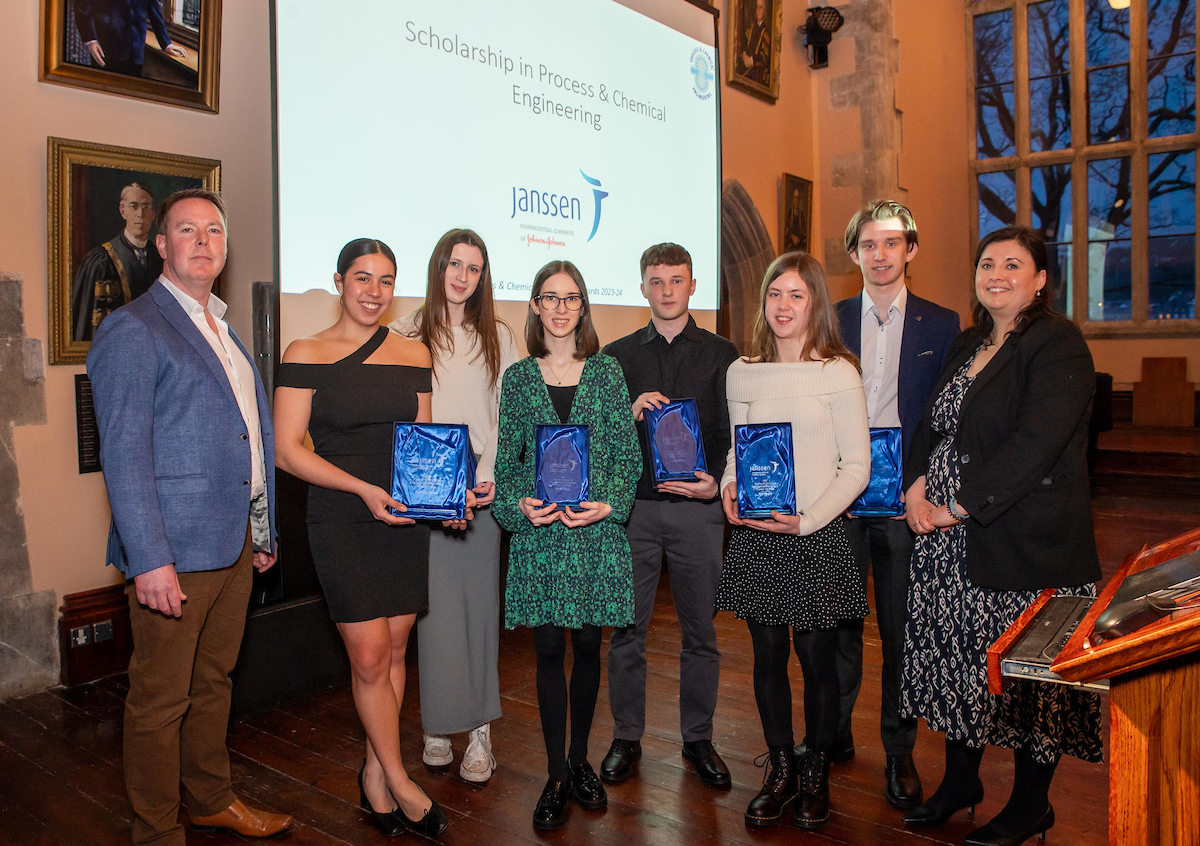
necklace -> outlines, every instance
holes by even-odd
[[[577,362],[573,361],[569,364],[564,374],[560,376],[550,363],[550,359],[547,357],[544,361],[546,367],[555,378],[557,380],[556,384],[560,387],[563,383],[563,380],[569,376]]]

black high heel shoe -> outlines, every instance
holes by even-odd
[[[395,815],[404,827],[420,835],[430,838],[438,837],[448,826],[448,820],[444,812],[436,802],[431,799],[431,805],[420,820],[415,821],[408,818],[402,808],[397,807]]]
[[[399,809],[385,813],[376,812],[372,807],[365,792],[364,779],[366,761],[365,759],[358,775],[358,784],[360,788],[360,806],[367,814],[372,825],[384,835],[390,837],[396,836],[403,832],[404,826],[397,816]]]
[[[967,800],[960,804],[952,805],[944,805],[933,798],[914,808],[902,818],[903,824],[922,827],[939,827],[943,825],[957,812],[965,808],[969,808],[969,815],[973,819],[976,805],[983,801],[984,795],[983,784],[979,783],[977,791]]]
[[[994,827],[994,821],[966,835],[963,842],[968,846],[1019,846],[1036,834],[1039,841],[1045,841],[1047,831],[1054,825],[1055,819],[1053,807],[1049,804],[1046,811],[1032,826],[1025,830],[1011,835],[1004,835],[996,831]]]

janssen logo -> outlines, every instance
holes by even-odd
[[[579,197],[566,191],[544,190],[540,188],[513,186],[510,219],[515,217],[517,213],[541,217],[582,221],[582,210],[585,204]],[[593,202],[593,220],[588,242],[594,238],[600,225],[603,199],[610,195],[603,190],[601,181],[580,170],[580,174],[591,189]]]

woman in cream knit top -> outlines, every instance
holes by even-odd
[[[867,484],[870,472],[870,448],[864,395],[858,369],[844,357],[822,362],[765,362],[743,359],[734,362],[728,370],[726,387],[731,424],[791,422],[795,460],[797,509],[800,514],[798,534],[808,535],[823,527],[845,511]],[[735,462],[731,447],[720,489],[735,481]]]
[[[870,475],[869,433],[865,400],[856,359],[838,339],[836,319],[820,264],[805,252],[780,255],[769,267],[762,283],[754,340],[756,358],[734,361],[727,373],[726,388],[731,426],[753,423],[790,423],[792,428],[797,514],[774,513],[767,519],[738,518],[735,450],[731,449],[721,487],[726,516],[733,525],[717,594],[717,605],[747,622],[754,649],[754,691],[767,744],[770,769],[759,794],[750,803],[744,816],[749,826],[775,826],[793,803],[793,824],[810,830],[826,825],[830,817],[828,754],[836,734],[839,696],[835,657],[835,630],[841,620],[861,619],[868,612],[863,582],[850,550],[842,514],[865,487]],[[792,700],[787,664],[793,645],[802,667],[808,751],[801,760],[793,761]]]

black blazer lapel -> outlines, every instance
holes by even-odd
[[[898,401],[902,408],[906,399],[905,386],[911,382],[911,370],[915,366],[917,357],[922,353],[923,335],[923,316],[921,306],[910,292],[906,306],[898,370]]]
[[[1015,359],[1020,339],[1020,335],[1013,334],[1008,337],[994,356],[976,376],[963,397],[959,415],[975,397],[981,393],[986,386],[997,374],[1001,372]]]

